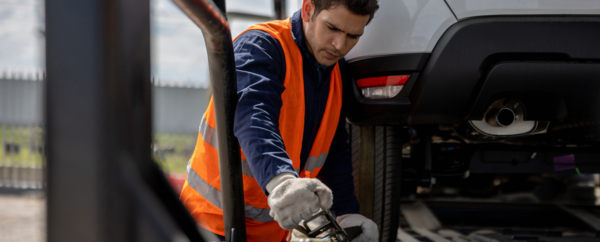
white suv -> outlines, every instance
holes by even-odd
[[[600,173],[600,156],[597,151],[600,143],[600,0],[379,0],[380,8],[357,45],[346,57],[353,80],[344,86],[344,105],[349,124],[357,190],[362,207],[361,212],[371,216],[379,226],[382,241],[395,241],[398,226],[400,194],[414,193],[417,188],[465,178],[477,174],[549,173],[560,176],[581,173]]]

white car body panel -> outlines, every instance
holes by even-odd
[[[600,0],[446,0],[448,4],[458,19],[462,19],[479,16],[502,15],[600,15]]]
[[[600,15],[600,0],[445,0],[379,0],[380,9],[370,24],[365,28],[365,32],[357,44],[345,57],[349,63],[363,58],[404,53],[427,53],[431,52],[441,36],[451,25],[462,19],[481,16],[504,15]]]
[[[387,55],[402,53],[427,53],[432,51],[435,45],[443,33],[453,24],[457,21],[447,5],[443,0],[379,0],[380,8],[371,22],[365,29],[365,32],[356,45],[346,56],[346,60],[350,62],[370,56]]]

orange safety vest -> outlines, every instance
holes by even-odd
[[[338,125],[342,103],[342,82],[338,63],[334,68],[331,76],[329,94],[324,114],[321,123],[304,168],[300,169],[301,162],[300,157],[302,146],[305,112],[305,103],[302,55],[292,36],[291,29],[291,21],[287,20],[273,21],[255,25],[246,30],[260,30],[270,34],[279,41],[284,52],[286,64],[286,71],[284,83],[285,89],[281,96],[283,104],[280,111],[279,124],[280,133],[285,145],[286,151],[293,162],[293,166],[302,178],[315,178],[325,161]],[[187,177],[181,192],[180,198],[199,225],[216,234],[224,235],[224,228],[223,215],[221,204],[221,186],[219,172],[216,126],[213,102],[212,98],[201,122],[197,143],[191,159],[187,167]],[[280,242],[287,234],[269,214],[270,210],[266,196],[253,176],[242,150],[242,158],[245,212],[246,218],[246,229],[248,241],[261,242]]]

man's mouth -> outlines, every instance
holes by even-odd
[[[332,53],[326,50],[325,49],[326,57],[329,59],[337,59],[338,57],[338,55]]]

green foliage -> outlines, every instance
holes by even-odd
[[[43,130],[39,127],[17,126],[4,124],[0,124],[0,166],[6,165],[23,166],[33,166],[38,167],[42,166]],[[155,159],[163,168],[166,172],[179,173],[185,173],[187,164],[193,152],[196,142],[197,134],[180,134],[156,133],[154,138],[155,142],[154,147],[154,155]],[[13,147],[18,147],[18,151],[11,151]],[[7,145],[11,146],[7,151]]]
[[[193,153],[197,138],[197,134],[178,134],[156,133],[154,137],[155,142],[154,145],[154,156],[157,162],[162,165],[163,169],[167,172],[174,173],[185,173],[187,164]]]
[[[0,165],[25,166],[30,166],[39,167],[42,163],[43,132],[40,127],[30,126],[17,126],[4,124],[0,124]],[[14,149],[18,147],[18,152]]]

